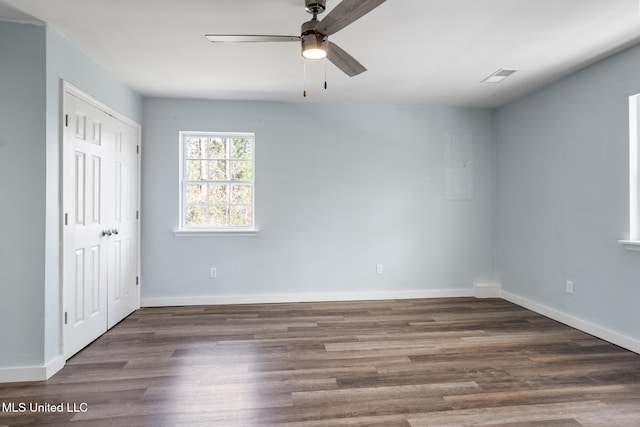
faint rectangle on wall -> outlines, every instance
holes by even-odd
[[[445,134],[445,200],[471,200],[473,197],[473,150],[471,133],[459,131],[452,131]]]

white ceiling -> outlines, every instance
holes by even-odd
[[[50,24],[120,80],[144,96],[298,102],[392,104],[491,107],[502,105],[589,64],[640,41],[640,14],[638,0],[390,0],[330,38],[368,68],[367,72],[350,79],[326,61],[307,62],[307,100],[302,97],[304,85],[303,61],[297,43],[212,44],[203,37],[207,33],[269,34],[299,35],[301,23],[311,18],[304,10],[303,0],[0,0],[0,19],[25,21],[29,15]],[[480,83],[483,79],[500,68],[512,68],[520,70],[500,84]],[[327,12],[340,1],[327,0]],[[326,68],[328,90],[321,89]]]

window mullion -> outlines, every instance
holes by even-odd
[[[227,226],[231,228],[231,144],[233,144],[233,140],[229,137],[227,140],[227,200]]]

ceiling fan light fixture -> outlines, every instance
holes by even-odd
[[[304,58],[313,60],[322,59],[327,56],[327,49],[325,39],[324,41],[322,37],[315,34],[308,34],[310,35],[303,36],[301,40],[302,44],[302,54]]]
[[[315,47],[313,48],[308,48],[302,52],[303,57],[307,59],[313,60],[322,59],[326,57],[327,55],[327,51],[320,47]]]
[[[317,23],[316,19],[303,23],[301,30],[302,30],[301,40],[302,56],[307,59],[315,60],[325,58],[327,55],[327,37],[315,31],[314,29]]]

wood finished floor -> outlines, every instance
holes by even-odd
[[[0,385],[0,404],[71,404],[87,412],[39,413],[0,413],[0,425],[165,426],[201,425],[205,426],[276,425],[324,426],[553,426],[640,426],[640,355],[627,351],[502,300],[494,299],[453,298],[447,299],[148,308],[137,311],[67,362],[67,366],[47,382]]]

